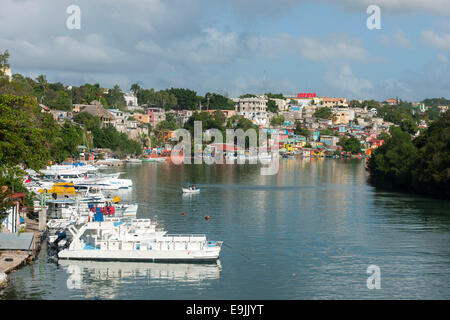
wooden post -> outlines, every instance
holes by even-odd
[[[46,216],[47,212],[46,205],[46,198],[47,190],[44,190],[44,191],[41,196],[41,210],[39,214],[39,231],[45,231],[46,227],[46,222],[47,218]]]
[[[46,216],[47,210],[45,206],[43,206],[39,214],[39,231],[45,231],[46,227]]]

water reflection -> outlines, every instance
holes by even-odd
[[[169,281],[176,282],[177,285],[192,286],[198,285],[200,282],[219,279],[222,268],[220,262],[210,264],[182,263],[157,263],[135,262],[110,262],[59,260],[58,265],[67,272],[67,279],[66,283],[69,290],[79,291],[78,295],[88,299],[96,298],[105,299],[115,299],[127,284],[131,284],[134,290],[139,290],[139,287],[144,288],[150,285],[153,286]]]

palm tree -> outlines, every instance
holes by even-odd
[[[137,93],[141,88],[138,83],[135,83],[131,85],[130,90],[131,91],[136,95]]]
[[[39,90],[41,94],[41,102],[42,104],[46,96],[49,86],[45,76],[45,75],[40,74],[36,79],[37,83],[37,87]]]

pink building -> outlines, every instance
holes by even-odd
[[[149,122],[152,126],[153,128],[160,122],[166,119],[164,109],[155,107],[149,107],[147,110],[147,114],[149,117]]]

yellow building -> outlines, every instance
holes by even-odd
[[[324,98],[325,97],[314,97],[313,99],[312,97],[313,103],[313,104],[317,105],[322,103]]]
[[[336,111],[333,115],[333,124],[348,124],[350,120],[350,113],[348,109],[337,109],[337,113]]]

